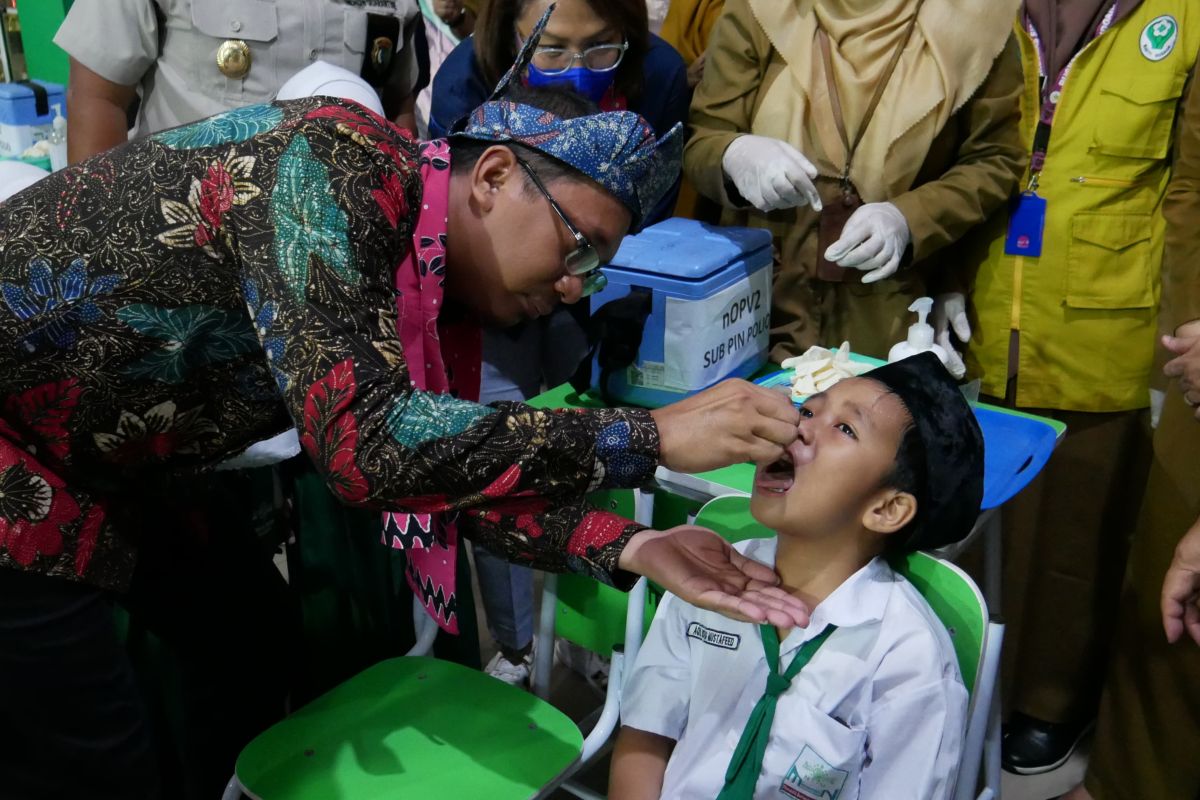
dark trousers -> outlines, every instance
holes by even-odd
[[[1189,799],[1200,795],[1200,648],[1187,636],[1173,645],[1167,643],[1162,626],[1160,600],[1163,580],[1178,542],[1200,514],[1200,424],[1172,386],[1154,440],[1154,457],[1132,548],[1124,589],[1114,623],[1117,631],[1085,784],[1096,800]]]
[[[1067,412],[1044,409],[1020,409],[1066,422],[1067,434],[1041,474],[1003,509],[1004,564],[1003,611],[1010,627],[1005,636],[1006,697],[1011,698],[1013,709],[1038,719],[1061,723],[1086,721],[1095,713],[1111,641],[1129,545],[1142,495],[1149,458],[1147,412],[1137,411],[1110,413]]]
[[[1148,410],[1107,413],[1091,413],[1017,407],[1014,384],[1011,380],[1007,398],[981,398],[988,402],[1059,420],[1067,424],[1067,432],[1041,474],[1003,507],[1003,616],[1007,624],[1001,675],[1005,712],[1018,711],[1044,721],[1063,723],[1087,721],[1095,712],[1104,676],[1102,665],[1108,657],[1129,545],[1142,496],[1150,458]],[[982,577],[981,548],[976,547],[960,561],[979,581]]]
[[[93,588],[35,574],[0,568],[0,795],[7,799],[89,797],[97,800],[155,798],[162,796],[148,714],[113,622],[113,611],[104,594]]]
[[[235,478],[221,478],[203,505],[188,510],[156,508],[157,536],[144,536],[130,591],[116,598],[82,584],[0,568],[0,799],[39,800],[46,798],[210,800],[219,797],[243,745],[284,715],[299,621],[296,604],[252,523],[253,513]]]

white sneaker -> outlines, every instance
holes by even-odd
[[[597,690],[603,694],[607,688],[611,660],[564,639],[560,638],[555,641],[555,654],[558,662],[580,675]]]
[[[507,684],[522,688],[528,688],[532,665],[531,655],[526,656],[518,663],[511,662],[498,651],[485,668],[487,674]]]

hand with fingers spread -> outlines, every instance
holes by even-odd
[[[1179,640],[1185,631],[1200,646],[1200,520],[1196,521],[1176,547],[1174,557],[1167,571],[1162,588],[1161,606],[1165,633],[1169,642],[1173,643]]]
[[[684,601],[735,619],[757,623],[767,622],[780,628],[805,627],[809,620],[809,610],[804,603],[779,587],[779,577],[772,568],[744,556],[716,533],[698,526],[684,525],[664,531],[646,530],[634,535],[621,553],[619,564],[621,568],[647,577]]]
[[[748,204],[763,212],[799,207],[807,205],[818,211],[823,207],[813,181],[817,176],[817,170],[799,151],[785,142],[768,137],[747,134],[738,137],[726,148],[722,160],[723,171]]]
[[[786,394],[739,380],[727,380],[705,391],[651,412],[659,431],[660,443],[659,462],[668,469],[689,473],[702,472],[744,462],[770,463],[780,458],[785,448],[796,440],[799,412]]]
[[[1177,328],[1175,336],[1163,336],[1162,343],[1175,357],[1164,366],[1163,372],[1166,377],[1178,379],[1178,385],[1185,401],[1196,410],[1195,417],[1200,420],[1200,321],[1192,321]]]
[[[965,364],[951,337],[951,329],[958,342],[964,345],[970,341],[971,332],[965,295],[958,292],[950,292],[935,296],[932,317],[932,324],[935,330],[935,340],[949,356],[947,366],[954,378],[961,379],[966,375]]]
[[[906,220],[898,208],[889,202],[865,204],[854,212],[844,226],[841,237],[825,251],[824,258],[845,268],[857,269],[869,273],[862,278],[862,283],[871,283],[892,276],[898,269],[902,258],[911,240],[911,233]]]

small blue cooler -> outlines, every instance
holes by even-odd
[[[22,152],[37,141],[48,138],[53,129],[54,107],[58,105],[62,114],[66,115],[65,91],[63,85],[34,80],[20,83],[0,83],[0,156],[19,157]]]
[[[606,304],[637,292],[647,296],[650,306],[635,363],[606,376],[609,400],[656,408],[684,398],[729,377],[749,377],[766,363],[770,325],[772,270],[772,238],[768,230],[711,226],[690,219],[672,218],[625,238],[612,262],[604,269],[609,284],[592,298],[593,316]],[[598,355],[592,371],[594,385],[599,385],[602,374]]]

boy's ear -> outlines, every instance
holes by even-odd
[[[878,495],[875,500],[868,508],[863,517],[863,524],[866,529],[879,534],[888,535],[903,529],[915,516],[917,509],[917,500],[912,494],[894,489],[888,489]]]

